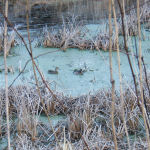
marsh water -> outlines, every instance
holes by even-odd
[[[64,18],[70,16],[77,14],[81,20],[85,21],[85,26],[88,31],[87,36],[96,35],[100,30],[104,30],[106,27],[105,19],[101,19],[108,14],[103,12],[107,10],[107,1],[98,3],[98,2],[94,0],[90,1],[86,0],[78,1],[79,0],[74,1],[68,0],[60,2],[48,1],[48,3],[43,3],[35,0],[30,2],[30,27],[31,37],[33,52],[34,57],[35,57],[44,53],[48,53],[45,55],[43,55],[37,58],[36,61],[45,78],[45,79],[49,81],[52,89],[57,91],[62,92],[66,95],[77,96],[90,93],[94,93],[103,88],[109,88],[110,86],[109,58],[109,53],[102,51],[81,50],[75,49],[69,49],[65,52],[61,51],[56,51],[59,49],[53,48],[36,47],[37,35],[39,35],[42,30],[44,26],[60,26],[62,19],[62,15]],[[10,54],[7,58],[8,67],[13,68],[14,73],[9,73],[8,79],[10,85],[17,76],[19,74],[19,70],[23,69],[25,64],[30,58],[22,42],[19,40],[19,45],[13,48]],[[25,17],[25,2],[15,0],[10,3],[9,10],[9,19],[17,26],[20,33],[25,39],[28,44],[27,36]],[[24,71],[14,83],[13,85],[24,84],[32,86],[34,83],[33,71],[31,61],[27,65]],[[120,53],[121,61],[121,70],[123,78],[123,82],[125,87],[130,86],[132,79],[131,72],[128,64],[127,57],[124,53]],[[144,36],[144,40],[142,40],[142,46],[143,54],[145,62],[147,69],[149,68],[150,42],[150,33],[143,28],[142,32]],[[120,87],[119,86],[118,68],[117,59],[117,53],[113,51],[113,65],[114,77],[116,84],[116,88]],[[130,51],[135,54],[135,37],[131,37],[128,41]],[[75,69],[84,69],[86,67],[87,71],[82,75],[76,75],[73,73]],[[0,86],[4,88],[4,71],[0,75]],[[48,74],[48,70],[55,70],[56,67],[58,67],[58,74]],[[137,60],[133,57],[133,62],[135,70],[138,72]],[[3,60],[3,56],[0,56],[0,69],[4,69]],[[101,15],[97,15],[100,13],[101,11]]]
[[[59,27],[62,22],[62,18],[69,17],[75,15],[80,16],[78,21],[82,21],[85,25],[85,28],[89,31],[86,36],[92,36],[97,34],[101,30],[106,29],[105,19],[107,15],[107,1],[98,2],[97,0],[62,0],[61,2],[57,2],[52,0],[48,1],[48,3],[43,3],[44,0],[39,1],[37,0],[33,0],[30,4],[30,29],[33,53],[33,57],[40,56],[35,59],[37,64],[38,65],[46,80],[50,82],[50,87],[55,91],[60,92],[65,94],[63,95],[78,96],[95,93],[99,90],[103,89],[107,89],[111,87],[110,82],[109,52],[99,51],[71,49],[67,49],[66,52],[55,48],[36,47],[37,37],[45,26],[55,26]],[[21,40],[17,40],[19,45],[15,46],[11,51],[10,55],[7,57],[7,61],[8,67],[13,68],[13,73],[10,72],[8,75],[8,84],[19,85],[24,85],[31,86],[35,84],[32,65],[30,60],[28,64],[27,62],[30,58],[24,45]],[[24,38],[28,44],[26,28],[25,11],[25,2],[22,0],[15,0],[10,3],[9,8],[9,18],[12,23],[17,26],[19,32]],[[123,80],[123,84],[125,88],[132,85],[132,77],[128,62],[127,57],[124,53],[120,53],[121,63],[121,69]],[[150,64],[149,60],[150,56],[150,32],[142,28],[142,33],[144,37],[142,41],[142,51],[147,70],[149,71]],[[113,77],[114,75],[116,89],[119,89],[119,77],[118,72],[117,53],[113,51]],[[137,43],[138,39],[135,37],[131,37],[128,39],[129,49],[134,55],[136,53],[135,42],[135,38]],[[65,116],[52,116],[51,119],[54,127],[59,121],[65,121]],[[0,72],[0,87],[4,88],[5,84],[4,71]],[[138,75],[138,68],[137,61],[134,56],[130,56],[136,72]],[[77,75],[73,73],[75,69],[84,69],[85,67],[87,71],[82,75]],[[7,146],[7,140],[3,138],[0,142],[0,150]],[[0,70],[4,70],[4,61],[3,56],[0,56]],[[40,116],[39,121],[48,124],[47,117],[43,116]],[[56,67],[58,67],[58,74],[49,74],[47,70],[55,70]],[[22,70],[27,63],[27,65],[24,71],[13,84],[14,79],[18,76],[20,70]],[[3,19],[0,14],[0,19]],[[2,6],[2,0],[0,3]]]
[[[56,51],[59,49],[52,48],[35,47],[36,39],[33,39],[38,29],[33,29],[35,30],[31,30],[32,40],[33,53],[34,57],[38,56],[42,54],[47,53],[35,59],[46,80],[50,82],[52,89],[58,92],[62,92],[66,95],[77,96],[90,93],[94,93],[99,90],[103,88],[109,88],[110,86],[109,58],[109,53],[102,51],[83,50],[73,49],[69,49],[65,52],[61,51]],[[14,47],[11,52],[7,59],[8,67],[12,67],[15,73],[9,73],[8,79],[9,81],[9,85],[11,85],[12,81],[16,78],[19,73],[19,69],[23,69],[26,63],[30,58],[26,50],[24,45],[20,42],[19,46]],[[23,84],[32,86],[34,83],[33,71],[31,60],[27,65],[25,69],[23,74],[15,81],[14,85]],[[128,64],[127,57],[124,53],[120,53],[121,61],[121,70],[123,78],[123,82],[126,87],[131,85],[132,78],[130,69]],[[150,36],[149,32],[143,31],[145,35],[145,40],[142,41],[142,47],[145,63],[148,70],[150,63],[149,64],[150,49],[149,51],[150,44],[149,42]],[[119,84],[118,70],[117,57],[117,53],[113,51],[113,62],[114,78],[116,82],[116,88],[118,88]],[[99,29],[99,25],[90,24],[92,25],[85,25],[91,32],[96,34],[97,30]],[[82,75],[77,75],[73,73],[75,69],[85,69],[85,66],[87,71]],[[131,51],[135,52],[134,42],[135,42],[133,37],[129,41]],[[0,86],[3,87],[4,85],[4,71],[0,75]],[[48,70],[55,70],[56,67],[58,67],[58,74],[48,74]],[[134,68],[138,71],[137,60],[133,57]],[[0,68],[4,68],[3,63],[3,56],[0,57],[1,61]],[[26,31],[20,31],[27,41],[26,35]]]

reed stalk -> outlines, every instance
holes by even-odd
[[[112,58],[112,20],[111,22],[112,16],[112,0],[109,0],[109,55],[110,71],[110,79],[112,86],[112,103],[111,118],[111,122],[113,134],[113,138],[115,146],[115,150],[119,149],[118,148],[117,142],[116,133],[114,122],[114,118],[115,104],[115,80],[113,78],[113,73]]]
[[[7,127],[7,132],[8,146],[8,150],[12,149],[11,148],[10,143],[10,133],[9,118],[9,105],[8,90],[8,76],[7,61],[7,57],[6,59],[7,55],[7,42],[8,44],[7,37],[7,23],[4,19],[4,57],[5,73],[5,90],[6,102],[5,106],[6,104],[6,111]],[[6,0],[5,3],[5,16],[8,17],[8,0]]]
[[[142,65],[142,55],[141,40],[141,31],[140,16],[140,4],[139,0],[137,0],[137,13],[138,23],[138,27],[139,43],[139,63],[140,79],[140,94],[141,98],[142,112],[144,122],[146,133],[147,138],[148,148],[150,150],[150,142],[149,131],[149,126],[150,128],[149,123],[148,117],[146,120],[146,111],[144,105],[143,90],[143,83],[142,79],[143,81],[142,72],[143,72]]]
[[[0,96],[0,137],[2,133],[2,116],[3,118],[2,113],[2,100]]]
[[[125,49],[128,60],[128,61],[132,75],[134,83],[135,91],[137,98],[137,103],[141,111],[141,109],[138,93],[138,89],[136,77],[133,67],[132,62],[131,64],[131,60],[129,54],[128,46],[127,41],[127,37],[125,29],[126,31],[125,27],[126,29],[124,21],[125,16],[123,8],[122,8],[120,0],[117,0],[119,7],[121,15],[122,29],[124,41],[124,49]]]
[[[115,32],[116,32],[115,36],[116,36],[115,38],[117,46],[117,53],[118,67],[119,74],[120,88],[121,105],[121,109],[122,113],[121,111],[122,115],[121,113],[122,117],[123,123],[125,129],[126,137],[127,135],[128,148],[131,149],[130,144],[130,142],[128,132],[126,123],[125,118],[124,103],[123,93],[122,84],[122,78],[120,66],[120,57],[119,44],[118,31],[117,20],[116,16],[116,12],[114,4],[114,0],[112,0],[113,13],[115,26]]]

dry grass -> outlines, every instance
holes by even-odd
[[[40,91],[45,104],[45,106],[50,115],[64,114],[68,118],[65,120],[60,122],[54,126],[55,133],[61,146],[63,150],[80,149],[94,149],[104,150],[109,149],[114,149],[113,137],[112,133],[111,120],[111,90],[102,90],[98,92],[94,95],[87,95],[74,98],[70,97],[66,97],[60,93],[55,93],[59,99],[63,102],[67,109],[64,109],[60,104],[56,102],[52,95],[46,90],[44,85],[40,84]],[[55,140],[53,132],[49,125],[43,122],[39,121],[40,114],[44,114],[43,107],[40,100],[36,87],[18,86],[9,89],[9,100],[10,102],[9,107],[11,122],[11,135],[13,140],[11,144],[14,148],[23,150],[38,149],[59,149],[58,144]],[[125,119],[130,137],[131,145],[133,145],[133,149],[147,149],[143,120],[141,114],[137,105],[135,96],[130,89],[125,89],[123,94],[124,100]],[[119,149],[126,149],[127,145],[121,112],[121,104],[120,95],[116,90],[115,97],[116,102],[115,106],[114,121]],[[0,106],[1,110],[0,116],[2,121],[0,124],[1,138],[5,137],[6,130],[6,126],[5,119],[6,119],[4,106],[5,102],[4,90],[2,88],[0,91],[1,102]],[[150,107],[148,96],[147,97],[147,107]],[[145,95],[148,95],[147,90]]]

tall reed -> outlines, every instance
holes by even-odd
[[[109,0],[109,56],[110,72],[110,79],[112,86],[112,103],[111,118],[111,122],[113,134],[114,143],[115,145],[115,150],[119,149],[118,148],[116,135],[116,131],[114,123],[114,118],[115,102],[115,82],[113,78],[113,73],[112,58],[112,33],[113,35],[112,30],[112,8],[111,10],[112,6],[112,0]]]
[[[126,124],[125,116],[124,107],[124,100],[123,95],[122,82],[122,78],[120,66],[120,58],[119,43],[118,32],[118,28],[116,14],[114,3],[114,0],[112,0],[113,13],[115,26],[115,30],[116,34],[115,32],[116,37],[115,37],[117,45],[117,53],[118,67],[119,74],[120,88],[121,105],[122,117],[123,122],[125,130],[125,131],[127,138],[128,144],[128,148],[131,149],[130,144],[128,132]]]
[[[9,119],[9,105],[8,90],[8,76],[7,61],[7,57],[6,59],[7,55],[7,42],[8,44],[7,37],[7,23],[4,19],[4,57],[5,73],[5,88],[6,104],[6,110],[7,126],[7,130],[8,146],[8,150],[12,149],[11,148],[10,143],[10,134]],[[8,0],[6,0],[5,3],[5,16],[8,17]]]
[[[140,17],[140,4],[139,0],[137,0],[137,13],[138,23],[138,27],[139,43],[139,63],[140,79],[140,91],[141,101],[142,113],[145,127],[146,133],[147,138],[148,148],[150,150],[150,142],[149,131],[150,129],[148,117],[146,120],[146,111],[144,105],[143,90],[143,79],[142,75],[143,77],[142,73],[143,75],[142,62],[142,58],[141,60],[142,56],[141,41],[141,32]]]

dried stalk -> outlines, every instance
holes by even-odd
[[[147,88],[149,92],[149,98],[150,96],[150,86],[149,88],[148,78],[146,66],[144,60],[144,58],[142,56],[141,59],[143,64],[145,77]]]
[[[110,75],[111,79],[109,80],[111,80],[112,88],[112,103],[111,118],[111,122],[113,134],[113,137],[115,146],[115,150],[119,149],[118,148],[116,136],[116,132],[114,123],[114,119],[115,103],[115,82],[113,78],[113,74],[112,61],[112,23],[111,18],[112,20],[112,14],[111,16],[112,12],[111,13],[112,9],[111,11],[112,4],[112,0],[109,0],[109,55],[110,71]]]
[[[142,66],[142,56],[141,41],[141,32],[140,17],[140,4],[139,0],[137,0],[137,10],[138,26],[139,42],[139,62],[140,78],[140,91],[141,97],[142,113],[144,122],[146,133],[147,138],[148,148],[150,150],[150,143],[149,130],[149,126],[148,128],[149,122],[147,118],[146,120],[146,114],[145,110],[146,112],[144,105],[143,91],[143,87],[142,74],[142,69],[143,71]]]
[[[136,78],[133,68],[130,57],[129,58],[129,53],[127,43],[127,39],[125,30],[125,26],[124,19],[125,15],[121,5],[120,0],[117,0],[117,2],[118,2],[121,14],[122,26],[123,35],[124,39],[124,46],[127,56],[129,64],[132,74],[133,79],[134,81],[135,89],[137,97],[138,105],[140,105],[139,102],[138,94],[137,85]]]
[[[8,76],[7,61],[7,57],[6,59],[7,55],[7,41],[8,43],[7,38],[7,23],[8,22],[4,21],[4,56],[5,72],[5,90],[6,102],[5,106],[6,104],[6,112],[7,126],[7,130],[8,146],[8,150],[12,149],[11,148],[10,143],[10,134],[9,119],[9,105],[8,90]],[[5,3],[5,15],[7,18],[8,14],[8,0],[6,0]]]
[[[130,142],[128,132],[126,123],[125,118],[124,103],[123,93],[122,84],[122,78],[120,66],[120,57],[119,46],[118,31],[117,21],[116,17],[116,13],[114,4],[114,0],[112,0],[113,13],[115,26],[115,30],[116,34],[115,33],[116,37],[117,49],[117,56],[118,62],[119,76],[120,86],[120,90],[121,104],[122,118],[125,130],[125,131],[127,138],[128,144],[128,148],[131,149],[130,144]]]

